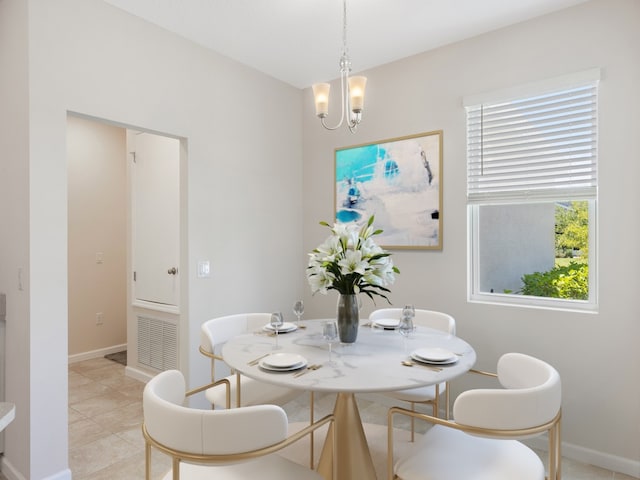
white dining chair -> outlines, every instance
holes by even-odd
[[[472,370],[472,372],[497,378],[502,388],[468,390],[459,395],[453,405],[453,421],[396,407],[390,409],[388,415],[388,479],[417,480],[447,479],[452,480],[545,480],[545,467],[540,457],[519,440],[548,433],[549,480],[561,480],[561,446],[560,433],[561,411],[561,381],[558,372],[546,362],[530,356],[518,353],[507,353],[500,357],[497,366],[497,374]],[[409,416],[435,424],[412,447],[408,452],[394,462],[393,423],[394,416],[399,414]]]
[[[271,313],[249,313],[223,316],[211,319],[203,323],[201,327],[201,342],[199,351],[211,360],[211,381],[216,382],[216,362],[225,362],[221,352],[224,344],[230,339],[238,335],[253,332],[261,332],[262,327],[270,321]],[[231,386],[231,407],[271,404],[283,405],[300,395],[302,391],[260,382],[233,372],[224,378],[229,379]],[[226,395],[225,388],[221,386],[215,386],[206,391],[205,396],[214,408],[224,408]]]
[[[444,383],[420,387],[397,391],[385,392],[384,395],[398,400],[410,403],[411,409],[415,411],[415,404],[431,404],[434,416],[439,416],[440,398],[444,393],[445,397],[445,418],[449,418],[450,414],[449,407],[450,403],[449,396],[449,388],[448,381]],[[453,335],[456,333],[456,326],[454,318],[450,315],[440,312],[422,309],[415,309],[414,325],[429,327]],[[389,319],[400,319],[402,314],[402,308],[385,308],[373,311],[370,315],[369,320],[373,325],[376,320]],[[411,440],[413,443],[415,433],[414,422],[412,418],[411,423]]]
[[[202,480],[214,478],[218,480],[233,480],[248,478],[264,480],[322,480],[321,476],[312,469],[286,459],[275,452],[296,442],[317,429],[333,422],[333,415],[328,415],[288,437],[288,418],[283,409],[275,405],[260,405],[220,410],[198,409],[185,406],[187,396],[203,391],[202,387],[187,392],[184,376],[177,370],[168,370],[158,374],[148,382],[143,393],[143,434],[145,441],[145,480],[151,480],[151,461],[152,449],[156,449],[172,458],[172,468],[163,478],[167,480],[179,480],[183,478],[191,480]],[[221,386],[226,390],[229,384],[228,379],[224,379]],[[331,441],[335,442],[335,433]]]

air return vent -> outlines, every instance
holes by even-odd
[[[178,348],[177,325],[167,321],[145,317],[138,316],[138,363],[160,371],[179,368],[177,366]]]

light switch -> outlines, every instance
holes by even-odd
[[[97,252],[95,257],[96,261],[96,264],[103,264],[103,253],[101,252]]]
[[[200,278],[210,278],[210,263],[207,259],[203,261],[198,261],[197,270],[197,277]]]

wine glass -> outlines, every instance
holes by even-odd
[[[297,317],[297,324],[299,325],[302,316],[304,312],[304,302],[301,300],[297,300],[299,301],[296,301],[293,307],[293,312]]]
[[[270,324],[273,328],[275,332],[275,349],[279,349],[278,342],[278,333],[280,328],[283,324],[283,316],[281,312],[275,312],[271,314],[270,320]]]
[[[414,330],[413,318],[409,315],[403,315],[398,326],[398,331],[403,339],[403,350],[406,350],[406,340],[409,336]]]
[[[413,305],[411,304],[407,304],[403,307],[402,311],[402,315],[403,317],[407,316],[411,318],[412,320],[415,316],[415,309]]]
[[[332,364],[332,343],[338,339],[338,334],[337,323],[334,321],[325,321],[323,324],[323,332],[322,330],[323,338],[327,341],[329,348],[329,363]]]

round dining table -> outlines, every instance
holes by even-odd
[[[255,332],[234,337],[223,346],[222,355],[227,364],[242,375],[261,381],[296,389],[337,394],[334,410],[336,435],[336,452],[332,451],[331,430],[326,438],[319,462],[318,470],[326,480],[376,479],[376,475],[355,398],[358,393],[394,391],[442,383],[463,374],[473,367],[477,358],[474,349],[459,337],[433,329],[419,326],[405,339],[396,330],[381,328],[366,323],[360,326],[356,342],[351,344],[333,343],[330,354],[329,345],[322,335],[323,320],[305,320],[293,331],[276,335],[266,327]],[[435,348],[445,349],[455,355],[455,361],[432,368],[410,361],[412,351]],[[275,354],[286,354],[305,358],[306,367],[296,369],[273,371],[267,368],[266,357]],[[335,460],[337,478],[333,478],[332,464]],[[289,358],[281,355],[272,358]]]

